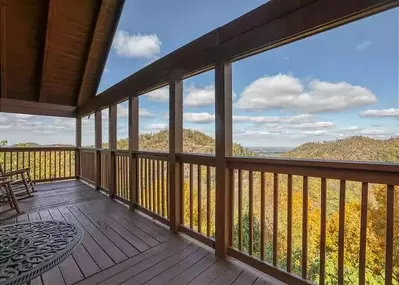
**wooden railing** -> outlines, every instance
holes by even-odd
[[[139,208],[148,214],[166,224],[169,224],[169,198],[168,175],[168,154],[145,152],[137,152],[138,170],[138,191],[137,195],[138,199],[137,202]]]
[[[177,161],[181,163],[183,172],[181,177],[183,177],[182,181],[182,210],[183,216],[181,220],[182,224],[179,230],[185,233],[212,247],[215,247],[215,207],[216,203],[215,170],[215,156],[191,154],[178,154]]]
[[[225,157],[226,171],[230,173],[227,187],[230,200],[228,207],[229,255],[288,283],[302,284],[325,283],[327,266],[335,266],[337,283],[344,284],[346,279],[345,250],[357,246],[358,255],[355,261],[358,267],[358,278],[361,284],[366,283],[369,260],[367,248],[371,246],[370,227],[375,221],[375,215],[372,211],[378,197],[382,204],[378,218],[385,241],[379,262],[384,263],[382,276],[388,284],[398,276],[399,270],[396,259],[398,232],[394,232],[395,217],[399,217],[399,164],[388,164],[310,160],[292,160],[244,157]],[[169,177],[170,154],[166,153],[78,148],[66,148],[0,148],[0,165],[7,171],[30,167],[32,178],[37,182],[76,178],[75,166],[80,162],[79,177],[98,188],[113,193],[113,197],[130,206],[136,196],[135,208],[169,226],[171,206],[170,200]],[[212,247],[216,244],[217,217],[215,213],[217,205],[216,164],[215,156],[177,153],[175,162],[181,165],[180,185],[181,223],[178,230]],[[355,226],[348,224],[348,219],[353,219],[348,195],[355,195],[358,200]],[[331,217],[335,217],[336,229],[332,226]],[[331,234],[336,248],[331,249]],[[137,162],[137,167],[131,168],[132,161]],[[354,230],[358,235],[348,237]],[[80,159],[76,159],[77,152]]]
[[[80,162],[80,178],[82,178],[88,182],[94,184],[95,184],[96,178],[96,150],[94,149],[88,149],[80,148],[79,150]]]
[[[72,147],[9,147],[5,148],[0,148],[0,164],[3,170],[7,172],[24,168],[30,168],[30,174],[33,181],[40,182],[53,181],[67,179],[72,179],[76,177],[75,170],[75,162],[76,148]]]
[[[111,152],[107,150],[101,150],[99,155],[100,157],[100,183],[99,187],[103,189],[104,190],[109,191],[111,188],[110,173],[111,175],[111,160],[110,162],[111,156]]]
[[[111,154],[115,156],[115,178],[116,184],[115,193],[115,197],[128,204],[130,200],[130,190],[129,179],[130,175],[129,166],[129,153],[126,151],[118,151]]]
[[[399,186],[399,164],[318,161],[320,160],[290,160],[244,157],[225,157],[226,169],[230,174],[227,188],[230,199],[228,207],[229,239],[228,254],[258,269],[290,284],[298,284],[325,283],[327,264],[336,266],[336,278],[338,284],[345,284],[345,248],[354,247],[354,237],[346,237],[354,230],[359,232],[357,244],[359,253],[356,261],[359,269],[358,278],[361,284],[365,283],[368,263],[366,246],[368,242],[368,226],[371,222],[369,191],[373,192],[375,187],[379,187],[386,196],[384,204],[386,215],[378,219],[385,219],[385,246],[381,262],[385,261],[385,280],[392,280],[398,270],[393,263],[394,248],[394,211],[398,211]],[[132,153],[120,150],[80,150],[82,176],[88,181],[94,181],[96,177],[101,183],[100,188],[111,191],[114,187],[114,197],[126,204],[132,204],[131,190],[136,189],[136,201],[135,208],[169,226],[171,209],[169,185],[169,172],[170,156],[166,153],[137,151]],[[175,161],[181,165],[180,185],[181,223],[178,230],[214,248],[216,243],[215,233],[217,229],[216,216],[217,199],[216,170],[216,156],[178,153]],[[353,218],[346,212],[348,207],[348,193],[357,193],[359,200],[359,224],[352,228],[348,228],[346,219]],[[327,239],[331,235],[330,216],[337,216],[336,251],[336,260],[331,260]],[[100,152],[100,172],[95,171],[95,152]],[[137,162],[137,167],[132,169],[129,158]],[[115,173],[115,183],[112,187],[111,173]],[[131,176],[137,187],[132,186]]]
[[[385,262],[385,276],[386,284],[391,284],[393,269],[392,261],[394,248],[393,236],[394,220],[394,205],[399,203],[395,198],[394,191],[399,192],[399,165],[366,163],[311,161],[229,157],[226,162],[232,174],[231,187],[230,247],[229,254],[234,257],[252,266],[289,283],[306,284],[310,281],[325,285],[327,256],[326,240],[327,236],[327,206],[338,199],[337,214],[338,212],[337,257],[335,263],[338,284],[344,284],[345,272],[344,258],[345,248],[357,246],[353,236],[345,240],[347,230],[345,211],[347,207],[346,196],[348,185],[352,188],[352,194],[357,191],[360,198],[360,221],[357,228],[360,232],[358,243],[358,263],[360,284],[365,284],[367,263],[366,248],[368,241],[367,231],[369,226],[368,215],[370,211],[369,192],[372,187],[383,187],[386,197],[385,204],[386,216],[377,219],[385,219],[385,258],[381,257],[380,262]],[[309,238],[310,232],[319,252],[318,260],[319,266],[316,280],[309,275]],[[293,223],[302,223],[301,233],[295,233],[299,239],[300,246],[294,249]],[[311,223],[315,219],[309,220],[310,208],[316,208],[312,215],[317,213],[319,226]],[[293,206],[293,194],[300,197],[302,205]],[[310,186],[319,190],[318,197],[310,197]],[[316,234],[308,229],[318,227]],[[267,241],[266,232],[272,233]],[[254,201],[255,196],[260,197],[260,201]],[[255,241],[255,231],[259,240]],[[399,241],[398,232],[395,239]],[[294,271],[294,260],[296,265]]]

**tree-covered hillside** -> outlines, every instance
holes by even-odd
[[[196,153],[215,154],[215,139],[199,131],[188,129],[183,129],[183,146],[184,152],[191,153]],[[157,133],[142,134],[139,138],[139,142],[140,150],[149,151],[158,151],[169,152],[169,130],[163,130]],[[244,147],[239,144],[234,144],[233,149],[234,155],[243,156],[251,156],[255,154],[252,151]],[[123,139],[118,141],[118,149],[128,149],[128,139]]]
[[[360,136],[354,136],[347,138],[333,141],[329,141],[318,143],[306,143],[289,152],[286,153],[282,156],[289,158],[317,159],[336,160],[346,160],[353,161],[357,160],[368,161],[391,162],[399,162],[399,137],[383,140],[374,139]]]

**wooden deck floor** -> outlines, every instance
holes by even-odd
[[[274,279],[249,269],[238,263],[229,259],[223,260],[216,259],[213,252],[209,249],[184,237],[173,234],[166,228],[137,213],[130,211],[124,206],[110,199],[80,181],[70,181],[38,185],[38,191],[33,198],[20,201],[20,206],[25,213],[17,217],[3,219],[2,223],[7,223],[42,220],[66,220],[78,224],[84,229],[85,235],[82,243],[73,254],[59,265],[34,280],[32,284],[56,285],[61,284],[167,284],[236,284],[282,284]]]

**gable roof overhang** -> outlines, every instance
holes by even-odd
[[[75,117],[75,107],[87,101],[96,94],[99,83],[116,28],[123,8],[124,0],[67,0],[47,0],[43,1],[31,0],[0,0],[0,21],[1,25],[0,36],[0,55],[1,77],[0,111],[42,115]]]

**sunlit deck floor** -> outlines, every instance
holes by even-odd
[[[257,284],[282,284],[274,279],[254,271],[232,260],[217,260],[212,251],[181,236],[173,234],[166,228],[137,213],[130,211],[124,206],[110,199],[80,181],[68,181],[37,185],[38,191],[33,198],[20,200],[20,207],[25,213],[17,217],[5,219],[1,223],[6,223],[43,220],[67,220],[81,225],[85,232],[82,244],[75,250],[73,254],[59,265],[33,281],[32,284],[46,284],[50,285],[63,284],[199,284]]]

